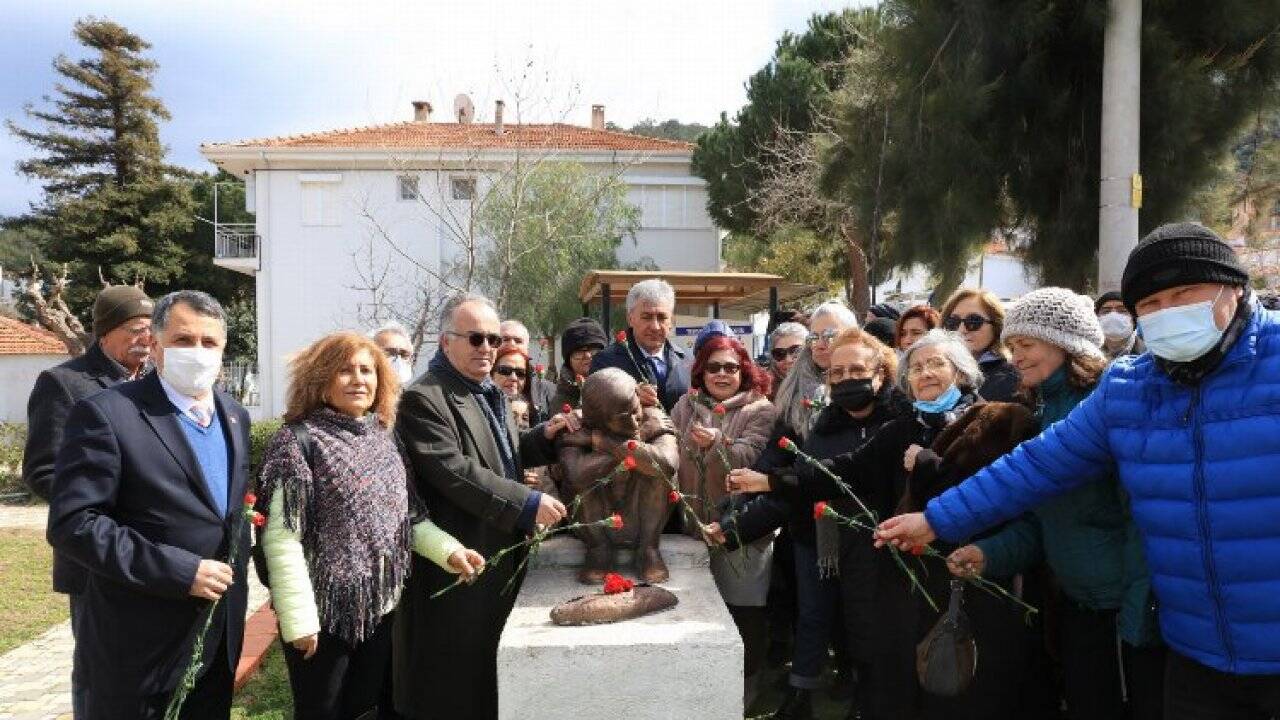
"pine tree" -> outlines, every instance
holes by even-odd
[[[73,35],[91,53],[78,61],[59,54],[52,66],[62,79],[55,85],[56,99],[44,97],[48,109],[26,108],[26,114],[41,126],[35,130],[8,121],[10,132],[36,149],[38,156],[19,162],[18,172],[41,183],[45,195],[26,215],[10,222],[35,235],[47,261],[72,268],[67,300],[73,308],[87,308],[100,286],[99,272],[110,282],[129,282],[142,278],[153,295],[181,284],[187,255],[179,239],[191,230],[194,207],[181,170],[166,165],[157,123],[170,117],[161,101],[150,94],[157,64],[143,55],[151,45],[116,22],[90,17],[76,22]]]

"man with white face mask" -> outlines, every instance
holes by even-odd
[[[249,456],[249,415],[232,397],[214,389],[226,341],[226,318],[218,302],[203,292],[179,290],[154,304],[151,347],[157,371],[139,380],[120,384],[75,404],[68,419],[64,444],[58,455],[50,502],[47,536],[51,544],[87,571],[75,652],[76,665],[84,670],[85,718],[161,717],[184,671],[194,643],[196,626],[211,602],[219,600],[204,640],[203,670],[183,705],[182,718],[228,718],[234,674],[240,655],[246,602],[245,568],[248,555],[249,527],[238,519],[247,487]],[[231,543],[238,543],[236,568],[226,563]]]
[[[396,373],[402,388],[412,382],[416,352],[406,329],[400,323],[391,321],[374,330],[369,336],[388,358],[393,369]]]
[[[1119,292],[1112,291],[1101,295],[1094,302],[1095,312],[1104,335],[1103,351],[1109,360],[1113,360],[1123,355],[1140,355],[1147,349],[1138,334],[1132,312],[1125,304]]]
[[[1116,360],[1095,391],[1060,422],[929,503],[925,512],[894,517],[881,524],[877,542],[911,548],[939,537],[955,543],[1085,483],[1117,471],[1129,498],[1158,599],[1161,633],[1170,650],[1165,674],[1165,719],[1280,717],[1280,473],[1280,314],[1262,308],[1248,289],[1248,275],[1229,246],[1204,226],[1184,222],[1158,228],[1142,240],[1129,257],[1122,280],[1122,300],[1135,314],[1148,354]]]

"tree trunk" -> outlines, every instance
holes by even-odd
[[[82,355],[92,341],[92,336],[84,330],[82,323],[66,304],[63,295],[68,279],[68,267],[64,264],[61,276],[55,277],[51,291],[46,295],[44,291],[44,283],[39,269],[33,259],[31,281],[26,285],[25,293],[31,303],[40,326],[56,335],[72,356]]]
[[[846,233],[845,247],[848,264],[847,303],[854,311],[861,323],[870,305],[870,288],[868,278],[868,266],[866,254],[864,250],[851,234]]]

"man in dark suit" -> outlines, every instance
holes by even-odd
[[[23,458],[23,480],[31,492],[48,502],[53,482],[55,458],[61,446],[66,420],[74,403],[102,390],[138,377],[145,371],[150,352],[150,326],[154,304],[140,288],[130,285],[114,285],[103,290],[96,298],[93,309],[93,328],[96,338],[84,353],[38,375],[28,402],[28,432]],[[54,554],[52,577],[54,591],[68,594],[73,638],[80,615],[78,600],[85,583],[84,570],[60,553]],[[72,679],[73,710],[78,717],[84,712],[81,674],[73,668]]]
[[[591,368],[592,373],[607,367],[621,368],[642,384],[637,391],[644,406],[660,406],[669,413],[679,399],[689,388],[689,369],[684,362],[684,352],[672,345],[668,340],[673,328],[675,297],[674,289],[665,281],[655,278],[636,283],[628,292],[626,304],[629,327],[625,332],[625,344],[616,342],[594,356]]]
[[[556,499],[532,489],[520,481],[522,467],[548,464],[555,452],[550,440],[564,427],[578,428],[570,416],[562,414],[523,433],[517,431],[503,395],[489,378],[500,339],[498,317],[492,303],[481,295],[465,294],[452,297],[443,308],[438,352],[427,371],[402,392],[396,427],[414,471],[416,489],[436,525],[489,558],[497,550],[520,542],[539,525],[551,525],[565,516],[565,507]],[[499,638],[520,587],[514,572],[522,557],[507,557],[498,567],[491,567],[471,586],[431,599],[431,595],[457,579],[415,556],[409,580],[397,610],[393,656],[396,711],[419,720],[487,720],[497,716],[496,655]]]
[[[75,654],[85,685],[85,719],[160,718],[188,662],[203,610],[221,597],[205,640],[202,672],[184,706],[183,718],[228,718],[234,670],[239,659],[246,602],[247,528],[236,520],[247,485],[249,454],[249,415],[232,397],[213,390],[226,340],[225,315],[215,299],[201,292],[179,291],[160,299],[154,309],[152,351],[158,371],[136,381],[120,384],[75,404],[68,419],[63,447],[58,453],[50,501],[48,538],[53,547],[87,570]],[[225,564],[232,543],[239,544],[236,569]]]

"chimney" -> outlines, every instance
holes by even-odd
[[[431,122],[432,105],[426,101],[413,101],[412,104],[414,111],[414,122]]]
[[[605,130],[605,115],[604,117],[605,105],[597,104],[592,106],[592,111],[591,128],[595,130]]]
[[[504,106],[505,104],[503,100],[495,100],[495,112],[494,121],[496,134],[501,135],[504,133]]]

